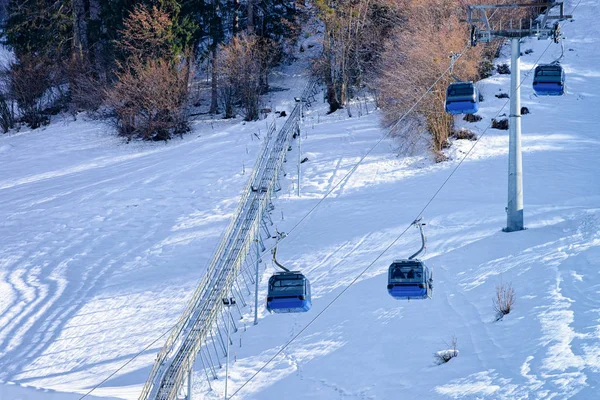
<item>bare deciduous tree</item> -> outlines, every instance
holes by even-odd
[[[271,59],[273,55],[271,46],[267,42],[259,40],[257,36],[247,35],[240,35],[231,40],[231,42],[221,47],[218,67],[219,75],[219,88],[221,100],[225,109],[225,118],[235,117],[235,104],[239,102],[244,110],[246,120],[256,120],[259,116],[259,105],[260,95],[263,91],[264,79],[260,79],[266,74],[265,69],[269,68]]]
[[[492,64],[490,60],[494,54],[499,42],[494,42],[487,46],[483,44],[476,47],[466,48],[469,41],[469,26],[463,22],[466,17],[466,5],[483,3],[483,0],[475,0],[468,2],[461,0],[399,0],[397,4],[405,20],[387,37],[377,84],[378,90],[378,101],[384,112],[386,125],[390,125],[403,115],[415,104],[420,101],[414,111],[424,116],[427,122],[427,128],[432,138],[432,149],[437,155],[436,160],[444,160],[440,152],[446,145],[453,128],[453,117],[444,112],[445,89],[454,80],[447,72],[450,62],[449,55],[454,52],[463,54],[455,64],[453,73],[461,80],[475,80],[488,74]],[[514,9],[500,10],[494,13],[493,20],[498,23],[502,22],[506,26],[511,18],[517,26],[521,18],[528,17],[524,11],[516,14]],[[421,97],[434,82],[438,82],[422,100]],[[497,4],[508,3],[510,0],[499,0]]]
[[[325,32],[323,40],[323,53],[315,65],[315,73],[323,77],[327,92],[327,100],[330,106],[330,113],[345,105],[351,94],[351,86],[362,86],[366,68],[373,68],[374,61],[378,56],[383,38],[392,25],[398,23],[397,14],[397,9],[393,2],[385,0],[317,0],[316,3],[325,26]]]
[[[444,112],[445,89],[452,79],[446,72],[450,64],[449,56],[453,52],[460,52],[464,50],[468,39],[468,27],[459,21],[463,11],[458,5],[458,1],[425,0],[406,3],[407,24],[396,31],[387,43],[382,60],[382,70],[379,81],[380,93],[379,100],[384,110],[386,122],[391,123],[396,120],[420,100],[416,110],[426,118],[428,131],[432,134],[433,151],[437,152],[443,148],[452,129],[454,118]],[[454,74],[465,80],[474,80],[477,76],[477,70],[482,46],[465,51],[454,67]],[[436,84],[425,98],[419,99],[436,80]]]

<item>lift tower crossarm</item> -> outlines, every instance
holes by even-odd
[[[484,42],[488,42],[495,38],[520,38],[534,36],[544,39],[555,35],[556,31],[556,27],[547,27],[546,25],[549,20],[565,20],[573,16],[564,14],[564,2],[546,2],[544,3],[516,4],[490,5],[471,5],[467,6],[467,22],[474,28],[474,36],[472,39],[472,45],[479,41]],[[542,18],[539,22],[530,19],[524,27],[521,19],[513,28],[512,20],[508,29],[502,29],[502,25],[496,27],[492,25],[486,11],[489,10],[508,9],[537,8],[542,8],[546,6],[546,10],[542,14]],[[549,11],[558,5],[559,8],[559,15],[550,16]],[[482,23],[484,27],[478,27],[476,23]]]

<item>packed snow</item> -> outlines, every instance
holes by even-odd
[[[457,126],[475,130],[479,141],[456,140],[447,152],[451,160],[436,165],[426,150],[405,157],[397,140],[387,138],[299,225],[311,208],[346,175],[385,133],[373,102],[353,102],[349,108],[329,115],[321,99],[305,115],[302,128],[302,178],[297,196],[296,144],[290,153],[272,216],[275,229],[290,233],[278,248],[278,260],[291,269],[300,270],[312,281],[313,309],[304,314],[269,314],[264,308],[267,278],[276,270],[264,254],[258,326],[252,325],[253,310],[247,306],[231,351],[228,391],[236,399],[596,399],[600,387],[600,171],[597,111],[600,107],[600,29],[596,21],[600,8],[596,1],[581,0],[572,20],[564,22],[565,54],[561,62],[567,74],[567,93],[561,97],[535,97],[530,85],[535,62],[551,62],[562,53],[559,45],[530,38],[523,42],[522,73],[522,102],[532,113],[522,116],[525,219],[526,231],[503,233],[506,219],[508,131],[489,129],[490,119],[508,113],[508,100],[495,98],[495,93],[508,92],[510,76],[497,74],[477,84],[484,96],[477,124],[457,119]],[[96,386],[88,399],[136,399],[168,331],[175,323],[201,277],[234,211],[270,118],[258,122],[198,121],[191,134],[165,143],[126,143],[97,121],[58,119],[46,128],[0,136],[0,241],[0,400],[77,399]],[[451,177],[424,212],[428,249],[423,258],[434,271],[434,296],[428,300],[396,301],[387,294],[387,268],[393,259],[410,256],[420,245],[418,230],[411,228],[386,252],[452,173]],[[282,68],[274,84],[283,88],[268,99],[273,109],[290,110],[306,79],[299,72],[307,61]],[[218,369],[219,379],[208,382],[200,360],[194,371],[194,398],[222,399],[226,368]],[[517,298],[512,312],[497,322],[492,303],[498,283],[512,283]],[[456,336],[458,356],[441,365],[435,355],[448,351]],[[302,330],[301,334],[264,368],[266,362]],[[370,265],[374,264],[338,299],[343,290]],[[510,62],[508,46],[497,63]],[[578,2],[566,1],[567,14]]]

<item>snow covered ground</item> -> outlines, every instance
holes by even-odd
[[[291,233],[279,246],[278,259],[289,267],[302,270],[312,282],[313,310],[301,315],[270,315],[261,308],[259,325],[252,326],[249,314],[239,325],[246,326],[232,350],[228,393],[235,392],[284,345],[323,312],[307,329],[233,398],[238,399],[597,399],[600,381],[600,170],[597,110],[600,106],[600,30],[596,22],[600,7],[595,0],[581,0],[572,22],[563,23],[568,94],[562,97],[535,97],[528,77],[522,87],[522,102],[532,113],[522,117],[525,215],[525,232],[501,233],[505,220],[508,131],[486,130],[492,117],[509,111],[505,100],[493,96],[508,91],[509,75],[496,75],[478,84],[485,96],[478,123],[459,122],[483,135],[478,142],[455,141],[447,163],[433,164],[428,154],[397,158],[397,143],[386,138],[365,160],[302,224],[291,230],[383,135],[377,111],[359,117],[356,104],[351,119],[344,110],[325,117],[326,107],[321,104],[307,112],[302,137],[303,167],[300,198],[295,194],[297,146],[289,155],[286,176],[272,215],[278,230]],[[200,277],[233,211],[260,143],[252,133],[264,132],[265,122],[214,121],[212,128],[200,123],[191,135],[166,143],[124,143],[95,122],[63,121],[42,130],[0,136],[0,378],[1,399],[70,399],[91,389],[173,326]],[[407,257],[419,247],[418,230],[410,229],[381,258],[377,258],[420,212],[472,145],[476,146],[424,213],[429,246],[424,258],[436,273],[432,300],[403,302],[393,300],[386,292],[386,269],[394,258]],[[86,398],[136,399],[163,340],[158,341]],[[527,72],[537,62],[552,62],[560,53],[560,46],[533,39],[523,42],[522,71]],[[501,321],[496,321],[491,299],[499,282],[511,282],[516,292],[515,309]],[[224,368],[209,392],[200,362],[196,364],[194,392],[198,398],[223,398]],[[277,93],[271,102],[284,110],[299,91],[301,79],[279,78],[293,84],[290,91]],[[454,335],[460,355],[444,365],[436,365],[433,354],[447,348]],[[262,304],[266,293],[266,279],[274,270],[269,261],[262,279]],[[372,262],[367,272],[335,302],[331,302]],[[567,14],[577,2],[567,1]]]

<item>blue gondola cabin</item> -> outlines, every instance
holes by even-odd
[[[424,299],[431,298],[432,294],[432,277],[429,270],[422,261],[414,259],[412,260],[396,260],[390,266],[388,272],[388,284],[387,288],[390,295],[397,299]]]
[[[312,307],[310,284],[309,280],[302,274],[298,272],[279,272],[270,277],[268,285],[267,310],[271,312],[280,313],[285,313],[306,312]]]
[[[477,90],[472,82],[454,82],[449,85],[446,92],[445,111],[450,114],[454,115],[463,114],[475,114],[479,109],[479,95]]]
[[[546,65],[538,65],[535,69],[533,81],[533,89],[537,95],[557,95],[555,96],[563,95],[565,90],[565,74],[563,68],[557,64],[548,64]]]

